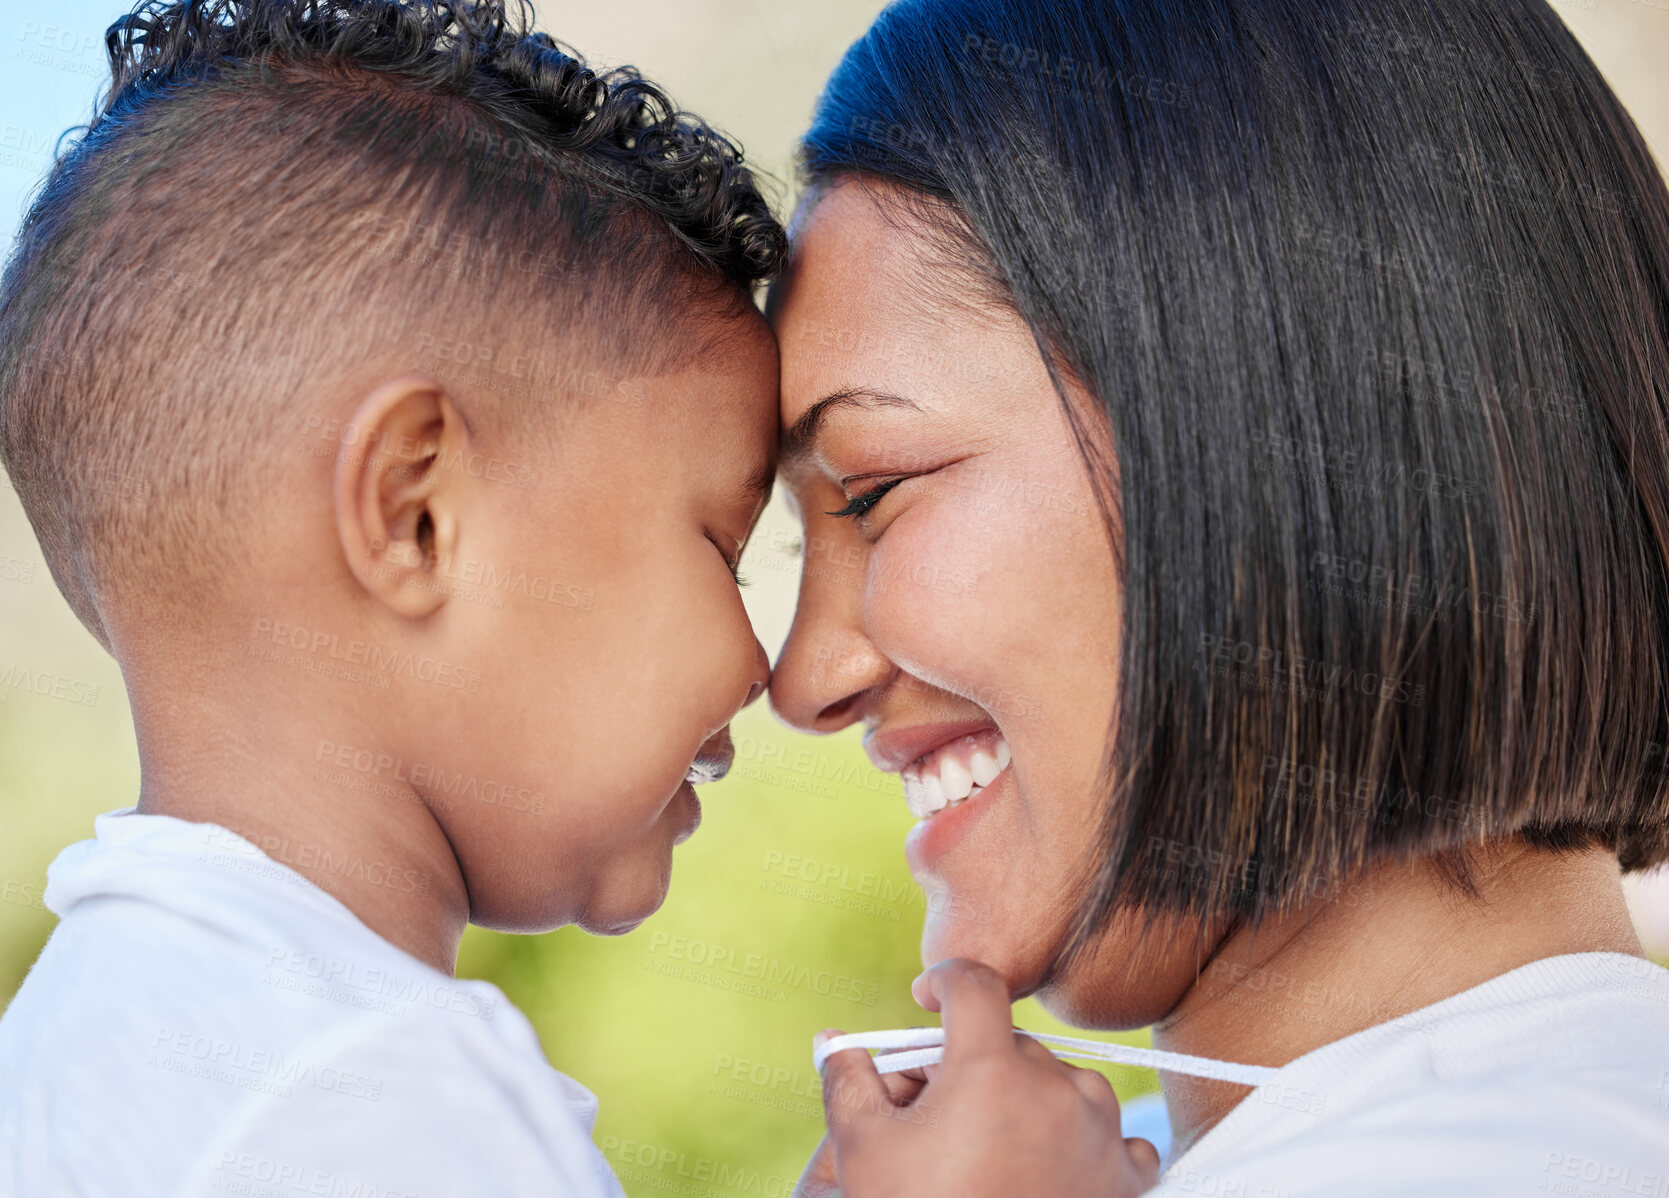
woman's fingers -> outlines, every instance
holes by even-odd
[[[945,1036],[944,1064],[949,1065],[958,1060],[980,1056],[1012,1045],[1014,1039],[1009,990],[1002,978],[986,965],[967,959],[957,958],[940,962],[923,973],[912,985],[912,993],[926,1009],[941,1012]]]

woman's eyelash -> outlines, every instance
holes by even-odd
[[[866,515],[888,491],[906,479],[898,478],[880,485],[861,495],[855,496],[842,508],[825,514],[833,517],[856,518]]]

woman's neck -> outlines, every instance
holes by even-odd
[[[1337,895],[1233,933],[1222,943],[1171,1013],[1153,1028],[1155,1047],[1243,1063],[1281,1065],[1334,1041],[1430,1005],[1530,962],[1562,954],[1597,951],[1644,955],[1626,909],[1616,856],[1600,849],[1558,855],[1513,841],[1476,861],[1476,900],[1442,881],[1428,862],[1380,866]],[[1251,1092],[1244,1086],[1166,1073],[1162,1082],[1179,1156]]]

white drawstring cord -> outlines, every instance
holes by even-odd
[[[1017,1029],[1015,1030],[1045,1044],[1058,1057],[1099,1060],[1254,1086],[1259,1085],[1279,1071],[1275,1068],[1234,1063],[1196,1056]],[[850,1048],[893,1050],[875,1058],[876,1071],[884,1074],[941,1062],[945,1035],[941,1026],[844,1034],[833,1038],[813,1051],[814,1066],[820,1074],[829,1055]]]

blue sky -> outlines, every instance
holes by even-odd
[[[128,0],[54,0],[50,6],[27,0],[0,0],[0,143],[0,233],[9,247],[28,200],[50,166],[56,141],[65,128],[84,123],[107,75],[102,33],[126,8]]]

